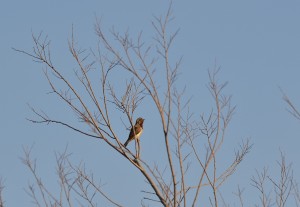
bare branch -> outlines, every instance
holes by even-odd
[[[236,194],[235,192],[234,195],[236,195],[238,197],[240,204],[241,207],[244,207],[243,195],[244,189],[242,189],[238,186]]]
[[[48,118],[47,116],[37,112],[35,109],[29,106],[33,112],[35,114],[42,119],[38,121],[39,120],[27,119],[27,120],[33,123],[43,123],[47,124],[52,123],[59,124],[71,129],[84,135],[95,138],[101,139],[101,137],[87,133],[66,123],[59,121],[53,120]]]
[[[268,176],[268,170],[265,168],[264,168],[262,173],[258,173],[260,172],[256,171],[256,177],[253,176],[251,180],[252,182],[252,186],[256,188],[259,192],[260,193],[260,197],[261,205],[256,205],[259,206],[268,207],[270,206],[272,201],[270,197],[270,193],[266,191],[265,187]]]
[[[274,187],[274,191],[276,195],[276,200],[277,206],[282,207],[286,205],[287,200],[289,197],[293,188],[293,173],[291,169],[291,164],[287,165],[286,163],[285,156],[281,151],[281,160],[278,162],[276,163],[279,165],[280,169],[280,179],[277,181],[276,181],[272,178],[269,175],[268,177]]]
[[[281,90],[281,91],[283,95],[283,99],[288,105],[288,109],[287,109],[289,113],[293,115],[296,119],[300,120],[300,113],[297,108],[288,96]]]
[[[3,198],[4,183],[4,182],[2,178],[0,178],[0,207],[4,207],[4,204],[5,202]]]

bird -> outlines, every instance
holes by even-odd
[[[138,145],[139,143],[139,138],[141,135],[143,131],[143,124],[145,119],[144,119],[140,117],[138,118],[137,119],[135,124],[131,129],[127,140],[124,144],[125,148],[127,146],[129,142],[135,139],[138,141]]]

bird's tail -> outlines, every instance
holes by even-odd
[[[130,139],[127,139],[127,140],[124,144],[125,147],[127,147],[127,146],[130,141]]]

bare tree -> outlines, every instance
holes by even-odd
[[[119,207],[123,205],[121,205],[111,199],[108,195],[104,193],[101,189],[102,184],[97,182],[94,178],[94,174],[88,174],[83,164],[75,166],[70,162],[69,157],[72,155],[68,153],[66,148],[64,152],[56,155],[56,162],[58,179],[59,187],[57,192],[50,192],[47,187],[43,180],[39,177],[36,160],[31,157],[31,153],[32,149],[24,149],[24,158],[22,158],[22,162],[26,165],[33,175],[35,180],[35,184],[31,184],[28,188],[27,193],[32,199],[33,203],[37,206],[92,206],[97,206],[96,200],[97,200],[99,196],[115,206]]]
[[[283,97],[282,97],[285,103],[287,104],[288,108],[287,107],[288,112],[298,120],[300,120],[300,113],[298,107],[296,105],[286,93],[282,90],[281,90]],[[300,206],[300,193],[298,184],[296,180],[293,180],[292,187],[293,194],[295,201],[297,207]]]
[[[281,151],[279,162],[277,160],[278,170],[272,170],[272,173],[266,166],[261,172],[257,171],[255,175],[251,178],[251,183],[254,188],[258,190],[259,196],[259,202],[254,206],[261,206],[266,207],[275,206],[282,207],[287,206],[291,206],[292,202],[296,207],[300,206],[300,198],[299,187],[297,182],[293,174],[293,169],[291,163],[287,164],[286,159],[286,155]],[[299,111],[296,106],[286,94],[281,90],[283,95],[283,100],[287,103],[288,107],[288,112],[292,114],[296,119],[300,120],[300,115]],[[242,195],[243,191],[238,187],[237,193],[234,194],[239,198],[240,206],[244,206],[245,201]],[[279,172],[279,176],[275,174]]]
[[[227,84],[218,82],[218,68],[210,69],[208,88],[211,94],[214,105],[209,113],[204,113],[198,116],[190,112],[189,103],[184,96],[185,91],[176,87],[181,60],[173,61],[170,57],[170,50],[179,30],[169,33],[168,26],[173,18],[171,5],[164,16],[155,18],[152,24],[155,32],[154,42],[148,43],[143,41],[142,31],[136,39],[131,37],[129,33],[121,34],[113,30],[107,36],[98,20],[94,28],[99,41],[97,49],[90,52],[81,49],[77,45],[73,32],[68,46],[78,68],[74,72],[77,83],[70,81],[54,63],[51,56],[50,41],[41,34],[32,36],[34,45],[33,51],[16,50],[29,56],[44,66],[44,72],[52,92],[68,106],[76,114],[80,121],[86,124],[91,130],[86,132],[84,127],[76,127],[62,120],[57,120],[31,107],[37,118],[28,120],[34,123],[55,123],[71,129],[85,136],[98,139],[101,144],[105,144],[127,160],[130,165],[138,170],[146,180],[153,191],[145,191],[145,197],[141,198],[143,206],[147,206],[147,202],[157,202],[164,206],[199,206],[199,198],[202,192],[211,191],[211,196],[207,199],[211,206],[220,206],[220,189],[223,183],[231,176],[250,149],[251,145],[248,140],[241,143],[233,157],[232,162],[224,169],[219,168],[220,159],[219,154],[226,137],[226,131],[233,115],[235,108],[231,103],[231,97],[224,94],[224,90]],[[83,205],[83,200],[90,206],[97,206],[93,199],[98,194],[115,206],[123,206],[103,192],[100,185],[96,184],[93,175],[87,175],[84,167],[80,166],[75,167],[69,160],[66,152],[57,157],[58,173],[61,185],[60,194],[57,198],[53,193],[49,192],[38,176],[35,161],[30,158],[30,150],[25,150],[24,163],[34,175],[41,198],[37,196],[34,186],[29,187],[29,194],[37,206],[72,206]],[[139,144],[133,152],[123,145],[123,141],[116,132],[116,125],[111,116],[112,110],[118,108],[120,117],[127,126],[133,127],[136,109],[144,104],[145,96],[152,103],[159,115],[160,126],[163,136],[158,138],[163,140],[165,149],[160,155],[166,157],[167,165],[162,169],[148,160],[144,160],[140,154]],[[113,73],[115,72],[124,74],[125,82],[114,82]],[[71,190],[82,200],[72,199]],[[192,184],[187,178],[197,175]],[[123,92],[114,89],[122,84]],[[114,41],[108,37],[113,36]]]
[[[299,207],[300,205],[300,195],[299,186],[296,180],[295,182],[294,180],[293,185],[293,194],[295,201],[297,207]]]

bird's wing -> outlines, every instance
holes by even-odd
[[[142,131],[142,127],[138,124],[134,126],[135,132],[136,135],[140,133]]]
[[[128,139],[132,139],[135,137],[133,136],[139,134],[141,132],[142,128],[141,129],[140,124],[139,126],[138,124],[134,126],[134,132],[132,128],[130,131],[130,133]],[[135,130],[135,134],[134,133]]]

